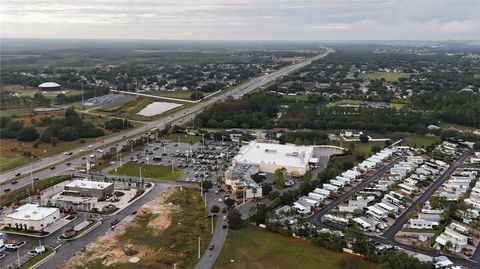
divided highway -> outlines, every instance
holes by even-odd
[[[237,86],[233,89],[222,92],[192,106],[187,109],[182,110],[166,118],[150,122],[142,126],[105,139],[101,141],[88,145],[81,146],[71,150],[77,158],[70,160],[72,166],[82,163],[81,157],[87,152],[96,150],[105,147],[105,145],[125,142],[126,138],[143,134],[151,128],[162,127],[169,123],[179,125],[195,118],[196,114],[200,113],[205,108],[215,103],[226,99],[231,96],[234,98],[238,98],[263,86],[286,74],[290,73],[310,64],[313,61],[317,60],[326,56],[334,50],[327,48],[325,53],[316,56],[308,59],[302,62],[284,67],[274,72],[257,77]],[[0,174],[0,184],[10,180],[14,179],[16,174],[21,173],[22,175],[29,174],[31,169],[33,172],[32,178],[42,178],[58,174],[67,171],[69,167],[65,166],[66,160],[66,156],[60,153],[5,172]],[[30,175],[22,178],[14,185],[5,185],[0,188],[1,191],[7,188],[13,190],[31,184]],[[51,167],[56,165],[56,169],[37,172],[39,170]]]

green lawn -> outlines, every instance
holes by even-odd
[[[164,97],[174,98],[188,100],[192,100],[191,97],[191,93],[193,93],[189,90],[185,91],[152,91],[145,93],[148,94]]]
[[[427,147],[434,143],[439,141],[439,138],[437,137],[432,136],[414,135],[410,135],[405,138],[402,144],[407,145],[411,147]]]
[[[45,247],[46,251],[45,252],[35,256],[31,259],[27,261],[20,266],[20,269],[26,269],[30,268],[42,260],[49,255],[54,252],[54,249],[52,247],[46,246]]]
[[[14,168],[28,163],[29,162],[29,158],[18,152],[13,153],[13,152],[4,149],[0,143],[0,170],[1,172],[9,170]]]
[[[140,164],[131,162],[129,162],[116,169],[110,172],[113,174],[120,175],[124,175],[134,177],[139,177],[140,171],[140,167],[142,176],[143,177],[159,179],[174,180],[178,179],[182,173],[183,169],[175,167],[173,174],[171,166],[155,165]]]
[[[194,144],[201,141],[202,139],[202,137],[201,136],[197,136],[180,133],[178,134],[174,134],[166,135],[159,138],[162,139],[169,140],[173,142],[178,142],[179,139],[181,143],[185,143]]]
[[[370,155],[372,147],[377,146],[381,147],[379,148],[384,148],[385,144],[384,142],[371,142],[365,143],[357,142],[353,142],[353,143],[355,146],[352,153],[355,155],[358,153],[364,154],[367,159],[369,155]],[[346,148],[348,148],[348,145],[346,145]]]
[[[480,74],[474,74],[473,77],[479,79],[480,79]]]
[[[377,79],[379,80],[383,78],[387,81],[389,82],[396,81],[401,77],[407,77],[411,75],[411,73],[406,73],[388,72],[369,72],[365,73],[360,73],[359,76],[360,79],[368,80],[372,80]]]
[[[366,269],[375,268],[373,264],[360,257],[345,253],[339,253],[315,246],[308,241],[285,236],[267,231],[254,226],[249,225],[239,230],[230,230],[227,240],[214,268],[219,269],[229,268],[236,269],[261,269],[265,268],[288,269],[294,268],[297,269],[323,268],[334,269],[340,268],[347,269],[351,268],[360,269],[364,268]]]
[[[466,132],[470,132],[475,130],[475,128],[473,127],[456,124],[443,122],[438,126],[444,129],[453,129],[459,131]]]

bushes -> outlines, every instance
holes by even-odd
[[[345,243],[341,237],[334,234],[326,233],[321,233],[316,237],[312,238],[311,240],[314,245],[326,248],[330,250],[338,252],[342,252],[344,247],[345,247]]]
[[[17,138],[20,141],[26,141],[24,142],[34,141],[38,139],[39,137],[39,135],[37,131],[34,127],[23,127],[19,132]]]

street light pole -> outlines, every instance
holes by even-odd
[[[213,219],[213,215],[212,214],[211,221],[211,233],[213,236],[214,230]]]

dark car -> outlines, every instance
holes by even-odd
[[[10,192],[11,189],[7,188],[8,189],[4,189],[4,191],[5,193]]]
[[[18,173],[14,176],[20,176],[21,174],[22,173]]]
[[[67,162],[66,165],[69,166],[71,165],[71,162]]]
[[[18,181],[14,180],[16,181],[12,181],[11,184],[13,185],[18,183]]]
[[[55,166],[50,167],[50,170],[54,170],[55,168]]]
[[[227,228],[227,225],[225,224],[223,224],[222,228],[225,229]]]
[[[214,250],[214,244],[212,244],[209,246],[209,250]]]

